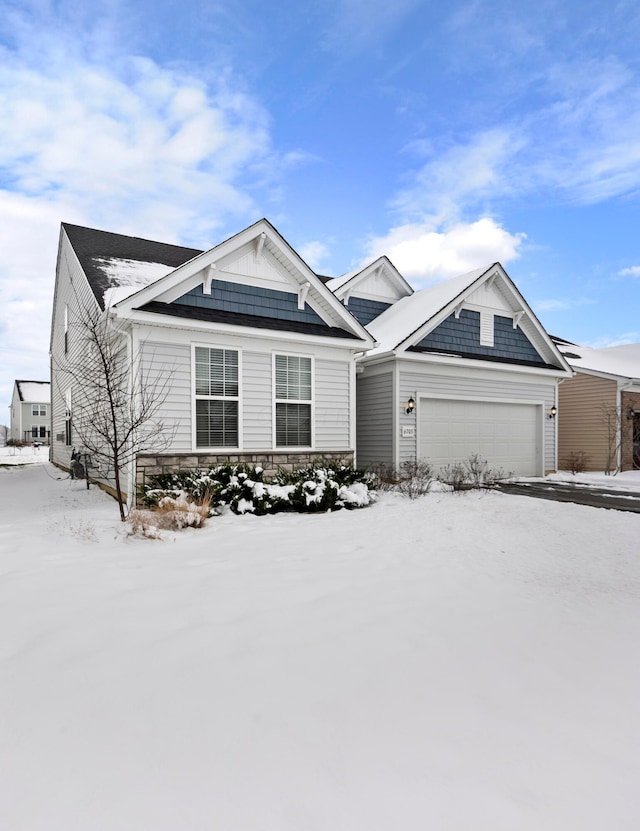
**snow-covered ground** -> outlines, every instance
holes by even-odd
[[[636,830],[640,823],[640,659],[640,515],[493,493],[433,494],[415,501],[385,494],[372,509],[323,515],[224,516],[161,541],[129,538],[119,526],[115,503],[101,492],[69,479],[48,464],[0,467],[0,828],[15,831],[419,831],[567,831]]]

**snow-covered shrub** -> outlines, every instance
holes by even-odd
[[[333,510],[341,508],[349,509],[368,506],[373,500],[373,490],[376,481],[371,475],[347,465],[328,466],[318,463],[291,472],[281,471],[276,478],[276,482],[284,486],[292,487],[290,498],[291,509],[301,512],[312,512]]]
[[[315,465],[292,472],[281,471],[271,482],[264,482],[262,468],[258,466],[225,464],[203,471],[180,471],[176,473],[151,475],[138,496],[141,504],[151,507],[161,505],[165,499],[176,499],[184,495],[195,502],[206,500],[213,511],[227,504],[237,514],[251,513],[257,515],[287,511],[309,512],[348,508],[364,507],[373,501],[374,480],[367,474],[345,465],[330,467]]]

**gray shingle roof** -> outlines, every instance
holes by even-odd
[[[66,223],[61,224],[67,235],[85,273],[91,288],[100,306],[104,308],[103,298],[105,291],[112,286],[99,262],[107,259],[118,259],[152,263],[162,263],[174,269],[203,252],[201,250],[143,239],[105,231],[87,228]]]

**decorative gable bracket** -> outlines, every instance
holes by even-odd
[[[216,267],[215,264],[210,264],[205,271],[205,275],[203,281],[203,294],[211,295],[211,286],[215,275],[215,271]]]
[[[460,315],[461,312],[464,306],[464,301],[462,301],[455,307],[454,312],[455,319],[459,319]]]
[[[266,238],[265,232],[262,232],[255,240],[254,258],[256,262],[260,260],[264,246]]]
[[[524,315],[524,311],[522,310],[518,310],[520,311],[514,312],[513,319],[513,329],[515,329],[519,326],[520,321]]]
[[[300,288],[298,294],[298,309],[303,310],[305,305],[306,299],[311,286],[309,282],[305,282]]]

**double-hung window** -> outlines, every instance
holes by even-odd
[[[275,355],[275,439],[276,447],[310,447],[312,443],[312,363],[311,358],[291,355]]]
[[[46,404],[32,404],[32,416],[41,416],[43,417],[47,415],[46,408]]]
[[[237,351],[221,348],[195,347],[195,389],[196,447],[239,447],[238,415],[239,409],[239,360]]]

